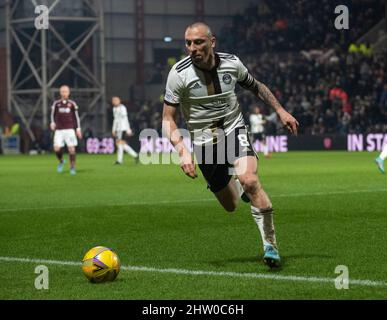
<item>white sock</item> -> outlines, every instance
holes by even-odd
[[[123,144],[118,144],[117,149],[117,161],[120,163],[124,162],[123,161],[123,157],[124,149],[122,145]]]
[[[138,157],[138,153],[133,150],[129,145],[125,144],[123,147],[124,150],[130,155],[135,158]]]
[[[273,208],[263,209],[259,209],[251,205],[251,212],[260,232],[264,246],[268,245],[272,245],[277,248],[274,226],[273,221]]]
[[[379,157],[383,160],[385,160],[387,157],[387,143],[383,148],[383,149]]]

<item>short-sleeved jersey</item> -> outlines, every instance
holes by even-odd
[[[70,100],[58,100],[53,103],[51,110],[51,122],[56,123],[56,130],[75,129],[80,129],[80,119],[78,113],[78,106],[74,101]]]
[[[164,102],[168,105],[182,108],[182,112],[185,119],[194,144],[199,145],[218,142],[214,134],[217,129],[223,129],[226,135],[236,128],[245,125],[235,92],[235,87],[237,83],[244,83],[252,81],[247,69],[236,55],[221,53],[215,53],[215,66],[211,71],[204,70],[194,65],[190,57],[185,58],[175,64],[170,71],[167,81]]]
[[[130,126],[126,107],[124,105],[120,104],[120,105],[113,107],[113,117],[114,117],[112,130],[113,132],[126,131],[130,130]]]

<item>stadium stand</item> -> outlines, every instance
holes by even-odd
[[[218,51],[236,53],[255,77],[268,85],[280,101],[301,123],[300,133],[316,135],[330,133],[343,134],[352,133],[387,132],[387,83],[386,76],[387,68],[385,56],[373,54],[371,46],[367,43],[357,43],[357,40],[385,16],[384,1],[343,1],[339,3],[348,5],[351,15],[351,26],[349,30],[335,30],[334,25],[334,16],[331,11],[332,5],[328,0],[323,0],[318,3],[304,0],[290,1],[263,1],[258,5],[252,5],[246,8],[244,12],[234,16],[231,23],[224,26],[218,36]],[[138,102],[138,111],[133,113],[132,117],[138,130],[147,127],[160,129],[162,107],[158,98],[154,100]],[[276,116],[263,106],[263,112],[269,119],[267,130],[269,134],[286,134]],[[251,109],[257,101],[250,93],[240,90],[238,96],[247,121]],[[169,70],[167,68],[158,80],[163,83]]]

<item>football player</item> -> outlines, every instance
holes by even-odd
[[[253,77],[238,57],[232,54],[215,52],[216,39],[208,25],[199,22],[188,26],[185,32],[185,43],[189,56],[176,63],[172,68],[167,79],[163,112],[163,131],[177,150],[181,160],[181,167],[185,174],[192,178],[197,178],[197,173],[193,156],[184,144],[175,120],[179,108],[181,108],[193,141],[195,155],[209,188],[226,211],[234,212],[243,191],[251,202],[251,213],[259,229],[263,241],[264,253],[263,261],[271,268],[279,267],[281,263],[275,233],[273,221],[273,207],[257,176],[257,170],[258,166],[257,157],[249,140],[245,124],[235,92],[235,88],[237,84],[250,91],[258,98],[275,110],[284,126],[292,133],[297,135],[298,121],[283,108],[273,94],[264,84]],[[233,178],[234,172],[238,179]]]
[[[124,151],[126,152],[135,159],[136,163],[138,163],[139,156],[137,152],[133,150],[133,148],[128,145],[124,138],[125,135],[130,136],[134,136],[128,119],[127,108],[121,103],[121,99],[117,96],[112,97],[113,113],[114,121],[113,119],[112,134],[115,139],[116,137],[117,155],[117,159],[115,164],[119,165],[123,163],[123,157]]]
[[[76,162],[76,148],[78,144],[78,139],[82,139],[82,135],[79,115],[78,110],[78,106],[75,101],[69,99],[70,95],[70,88],[66,85],[60,86],[60,99],[54,102],[51,108],[51,121],[50,126],[51,130],[55,132],[54,137],[54,148],[59,164],[56,170],[60,173],[63,172],[65,161],[63,158],[63,148],[66,144],[69,153],[70,167],[70,174],[75,176],[76,172],[75,166]]]

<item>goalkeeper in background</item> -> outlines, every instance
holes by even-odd
[[[116,137],[117,155],[117,159],[115,164],[120,165],[123,163],[123,157],[124,151],[126,152],[136,160],[136,163],[138,163],[139,157],[138,153],[133,150],[127,143],[124,139],[125,134],[130,137],[133,135],[128,118],[127,110],[125,106],[121,103],[121,99],[117,96],[112,97],[113,113],[114,121],[113,119],[112,134],[115,139]]]

